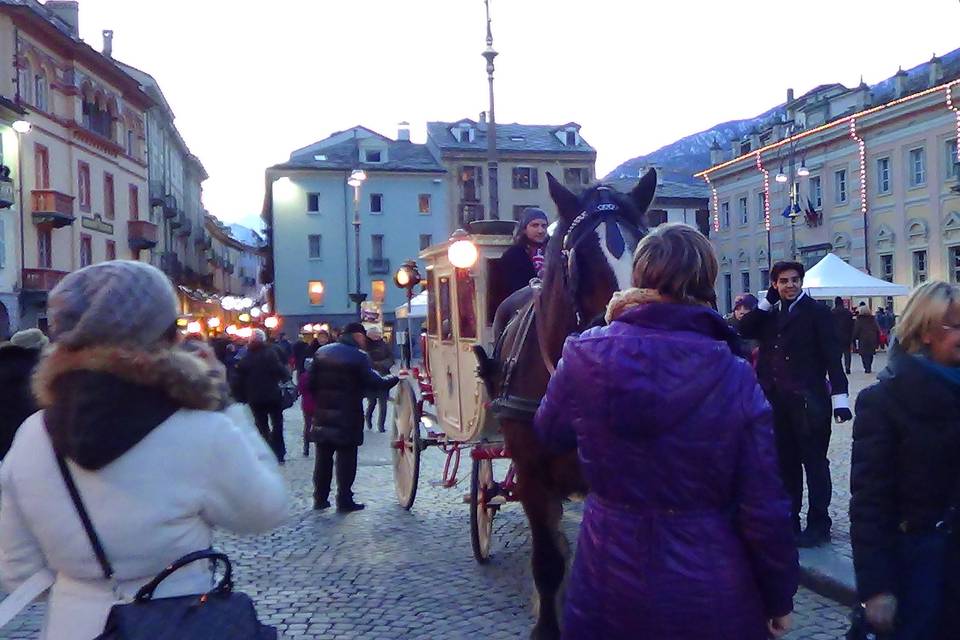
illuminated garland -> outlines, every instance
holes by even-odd
[[[859,163],[859,170],[860,182],[859,186],[860,196],[860,205],[861,215],[866,217],[867,213],[866,161],[865,156],[865,141],[857,135],[855,118],[850,118],[850,137],[858,143]]]
[[[712,195],[713,221],[713,228],[714,232],[719,232],[720,230],[719,210],[718,197],[718,191],[712,184],[708,175],[704,174],[703,177],[711,191]]]
[[[960,109],[954,105],[952,97],[952,85],[947,85],[945,89],[947,108],[951,110],[955,113],[956,123],[957,144],[956,147],[956,160],[960,163]]]
[[[764,223],[765,229],[768,233],[771,228],[771,223],[769,201],[769,171],[764,168],[762,161],[761,155],[758,151],[756,154],[756,167],[763,175],[764,214]]]

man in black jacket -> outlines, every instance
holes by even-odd
[[[261,434],[271,447],[277,457],[279,464],[284,465],[286,453],[283,430],[283,416],[281,384],[291,379],[289,370],[281,360],[279,349],[266,342],[266,335],[261,329],[255,329],[247,348],[247,352],[237,365],[236,372],[236,388],[240,395],[237,399],[249,405],[257,427]]]
[[[16,432],[26,419],[38,410],[37,403],[31,388],[31,377],[41,357],[42,352],[48,343],[47,337],[38,329],[28,329],[15,333],[8,342],[0,343],[0,461],[5,457],[13,441]]]
[[[333,469],[333,458],[336,453],[337,497],[337,511],[348,512],[364,509],[364,505],[353,501],[352,485],[356,477],[358,448],[363,442],[364,412],[362,402],[365,395],[382,389],[387,391],[400,381],[396,376],[382,376],[374,370],[369,356],[363,351],[366,341],[366,333],[362,323],[355,322],[347,325],[337,343],[326,345],[316,352],[311,366],[308,388],[316,403],[312,433],[317,446],[314,475],[314,509],[328,509]]]
[[[796,262],[777,262],[771,270],[771,287],[757,308],[742,319],[740,327],[741,335],[759,341],[758,379],[773,408],[775,434],[782,479],[793,503],[793,513],[800,547],[818,546],[829,541],[832,522],[828,514],[832,485],[827,454],[831,432],[831,414],[839,422],[850,420],[847,380],[841,365],[841,353],[834,322],[829,309],[806,294],[802,288],[804,266]],[[807,479],[808,497],[807,528],[799,534],[804,471]]]
[[[383,339],[381,330],[377,327],[371,327],[367,333],[365,350],[370,357],[374,370],[383,375],[388,375],[395,362],[391,346]],[[385,420],[389,395],[389,389],[378,389],[367,396],[366,422],[367,428],[373,430],[373,415],[375,410],[379,405],[378,426],[379,432],[385,432]]]
[[[525,209],[511,247],[504,252],[499,261],[499,269],[504,279],[504,289],[502,293],[504,297],[527,286],[531,279],[540,277],[543,271],[548,225],[547,214],[536,206]]]

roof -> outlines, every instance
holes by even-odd
[[[393,140],[362,127],[356,127],[344,132],[337,132],[324,139],[294,152],[288,162],[275,165],[272,169],[302,169],[347,171],[359,168],[369,171],[380,172],[418,172],[441,173],[446,172],[425,145],[402,140]],[[360,156],[361,147],[368,148],[378,146],[386,149],[386,162],[374,163],[362,162]],[[325,143],[332,139],[340,139],[344,140],[330,145]],[[349,138],[342,134],[353,132],[355,137]],[[370,140],[377,140],[377,145],[370,145]]]
[[[666,199],[696,199],[709,200],[709,190],[704,184],[694,185],[670,181],[664,181],[657,185],[655,196],[655,201]],[[640,178],[634,177],[620,177],[606,182],[619,191],[626,193],[635,187]]]
[[[496,123],[496,146],[499,151],[518,152],[585,154],[594,155],[597,151],[580,136],[580,144],[574,147],[565,145],[554,133],[573,127],[579,132],[581,126],[575,122],[559,125],[530,125],[514,123]],[[455,122],[427,122],[427,139],[442,151],[469,151],[484,152],[487,147],[487,125],[478,123],[468,118]],[[464,123],[478,129],[473,142],[459,142],[450,130]]]
[[[829,253],[805,273],[803,280],[804,290],[813,297],[858,296],[894,296],[909,295],[910,287],[881,280],[869,275],[850,265],[833,253]]]
[[[250,246],[257,247],[263,246],[264,242],[262,238],[257,232],[250,228],[243,225],[233,223],[228,225],[230,231],[230,235],[239,241]]]

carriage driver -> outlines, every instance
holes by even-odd
[[[505,278],[505,296],[527,286],[532,278],[542,278],[544,265],[548,223],[548,216],[541,208],[530,207],[524,210],[519,226],[514,236],[513,245],[503,253],[500,262]]]

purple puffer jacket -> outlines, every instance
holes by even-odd
[[[565,606],[564,639],[765,640],[767,618],[790,613],[798,579],[798,560],[791,529],[790,504],[777,471],[771,410],[748,363],[732,354],[726,341],[734,336],[721,317],[706,307],[653,303],[630,309],[609,325],[566,340],[561,361],[537,413],[534,425],[542,441],[557,452],[578,447],[582,470],[590,486]]]

